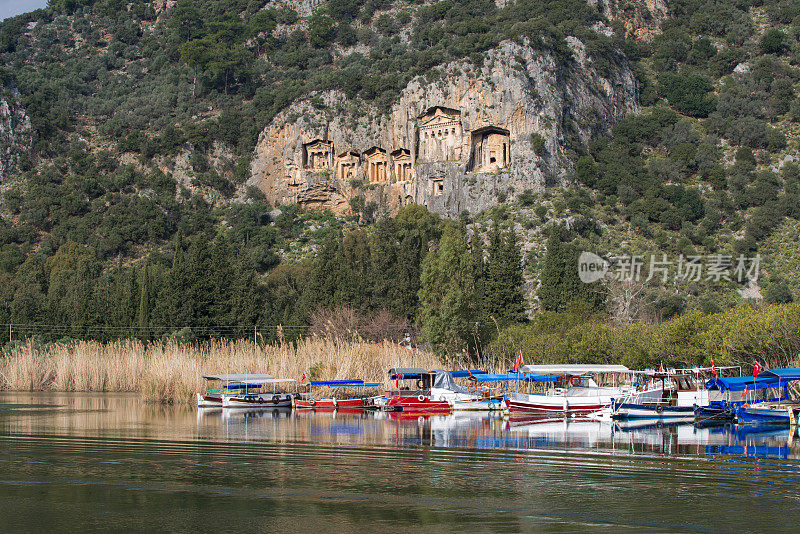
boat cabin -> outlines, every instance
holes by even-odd
[[[651,379],[651,383],[661,382],[661,396],[656,403],[663,406],[692,406],[698,402],[698,386],[693,376],[688,374],[655,373]]]

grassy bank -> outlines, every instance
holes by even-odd
[[[299,379],[304,372],[310,379],[327,379],[362,378],[385,383],[388,369],[395,366],[433,368],[443,366],[432,353],[413,353],[397,345],[327,339],[310,337],[296,343],[260,346],[250,341],[213,341],[197,344],[186,344],[177,342],[145,344],[138,341],[57,343],[40,346],[30,342],[5,350],[0,358],[0,390],[140,392],[146,401],[166,403],[193,403],[195,394],[203,387],[202,374],[234,372],[243,373],[268,373],[278,377]]]
[[[800,302],[756,308],[744,305],[719,313],[690,312],[660,323],[620,325],[611,324],[602,316],[588,316],[579,309],[561,313],[541,313],[529,324],[508,327],[483,351],[487,361],[510,361],[518,350],[522,350],[526,363],[621,363],[631,368],[641,368],[661,365],[679,367],[722,365],[740,365],[749,373],[756,360],[767,367],[800,367]]]

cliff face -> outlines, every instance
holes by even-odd
[[[32,131],[29,119],[24,110],[15,100],[12,94],[0,95],[0,184],[4,182],[7,178],[19,170],[20,159],[30,152],[32,145]]]
[[[589,4],[597,7],[608,20],[620,20],[624,25],[627,33],[639,39],[649,41],[660,31],[661,23],[667,18],[669,5],[668,0],[637,0],[623,2],[619,0],[586,0]]]
[[[578,39],[568,39],[574,55],[568,62],[509,40],[486,54],[482,68],[458,61],[439,70],[439,80],[415,79],[406,87],[388,117],[368,105],[355,110],[342,93],[330,92],[296,103],[277,116],[261,134],[252,163],[249,184],[259,187],[273,203],[296,202],[307,207],[330,209],[339,214],[349,209],[349,199],[359,195],[391,212],[406,203],[419,203],[442,215],[455,216],[464,210],[477,212],[528,189],[537,190],[562,181],[570,167],[565,151],[577,144],[584,145],[595,135],[607,132],[624,114],[637,110],[638,90],[633,74],[622,59],[607,77],[599,75]]]

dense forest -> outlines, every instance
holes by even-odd
[[[788,0],[679,0],[670,2],[666,17],[658,18],[640,2],[608,6],[577,0],[516,0],[499,7],[490,0],[437,1],[330,0],[303,16],[288,3],[258,0],[180,1],[52,0],[47,8],[0,22],[0,78],[5,102],[23,107],[31,121],[32,143],[2,184],[0,215],[0,321],[21,337],[63,338],[259,336],[266,341],[331,330],[400,341],[406,333],[443,351],[501,354],[497,339],[522,344],[520,328],[532,335],[544,324],[630,326],[726,315],[745,303],[788,303],[800,296],[800,170],[798,162],[800,3]],[[270,206],[258,190],[244,186],[257,136],[277,113],[301,97],[321,107],[314,95],[325,89],[342,89],[351,103],[372,102],[386,112],[412,77],[439,77],[436,67],[461,58],[480,65],[484,53],[506,39],[523,41],[570,62],[566,37],[579,37],[599,71],[627,60],[637,76],[642,111],[620,120],[609,136],[595,138],[587,147],[568,139],[572,169],[565,186],[503,199],[487,212],[445,222],[418,205],[377,218],[375,206],[352,200],[350,217],[305,211],[294,205]],[[750,302],[740,294],[741,282],[712,280],[643,285],[621,311],[615,300],[626,288],[581,284],[573,267],[581,249],[604,255],[650,253],[689,256],[763,256],[761,277],[744,281],[758,290]],[[187,177],[175,170],[175,159],[186,156],[192,172]],[[631,28],[640,20],[651,29],[647,38],[636,38]],[[690,352],[676,346],[663,350],[680,355]]]

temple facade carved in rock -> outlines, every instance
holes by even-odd
[[[510,135],[508,130],[492,126],[488,126],[471,131],[470,156],[466,171],[481,172],[494,172],[508,166],[511,160]]]
[[[460,111],[440,106],[434,106],[418,117],[416,129],[416,159],[420,162],[431,162],[460,161],[462,156],[462,138],[463,134]]]
[[[303,168],[308,170],[319,171],[331,170],[333,167],[333,142],[318,139],[303,145]]]

